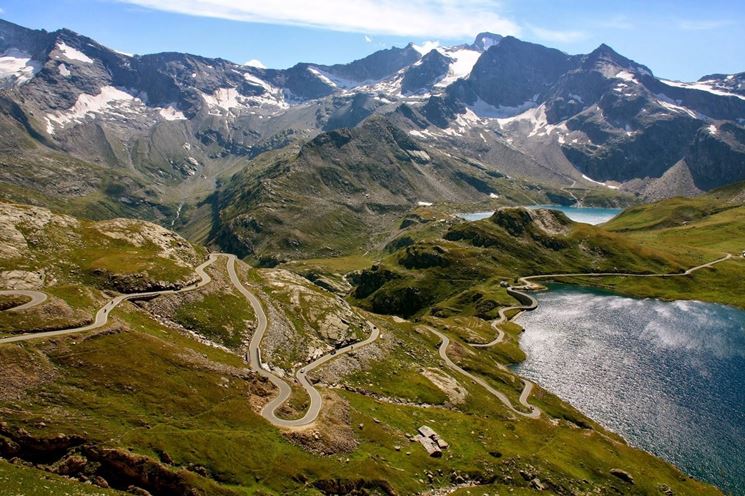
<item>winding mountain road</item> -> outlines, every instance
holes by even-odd
[[[15,296],[30,297],[31,301],[8,309],[5,311],[19,311],[32,308],[42,303],[48,299],[47,294],[39,291],[29,290],[0,290],[0,296]]]
[[[192,291],[209,284],[212,280],[205,269],[214,263],[220,255],[226,257],[228,274],[232,284],[247,300],[252,307],[257,319],[257,328],[249,344],[249,362],[251,369],[272,382],[279,390],[279,394],[262,409],[262,416],[276,426],[287,428],[307,426],[316,420],[322,407],[322,397],[307,377],[308,373],[331,360],[356,349],[358,350],[372,343],[380,337],[380,331],[376,326],[369,324],[371,332],[368,338],[320,357],[300,369],[296,374],[296,379],[310,397],[310,405],[303,418],[291,420],[282,419],[276,416],[276,410],[289,399],[292,390],[289,384],[270,370],[261,360],[260,345],[268,325],[268,319],[258,298],[241,283],[235,268],[236,258],[233,254],[211,253],[209,259],[194,269],[201,281],[177,290],[169,290],[124,294],[115,297],[98,310],[93,323],[79,327],[49,331],[28,333],[4,338],[0,338],[0,345],[79,333],[104,327],[108,322],[111,311],[124,301]],[[32,308],[46,301],[48,295],[39,291],[17,290],[2,290],[0,295],[24,296],[31,297],[30,301],[6,311],[17,311]]]
[[[288,420],[277,417],[276,410],[289,399],[292,389],[286,381],[274,373],[261,360],[260,345],[268,326],[268,320],[260,300],[242,284],[236,272],[236,258],[233,254],[212,253],[205,262],[194,269],[201,280],[177,290],[155,291],[118,295],[97,311],[93,324],[73,328],[23,334],[0,339],[0,344],[12,343],[73,334],[97,329],[106,325],[111,311],[124,301],[192,291],[209,284],[212,280],[205,270],[220,256],[226,257],[228,274],[231,282],[250,304],[257,318],[257,327],[249,344],[249,364],[252,370],[271,381],[279,390],[279,394],[263,407],[261,415],[273,425],[284,428],[295,428],[310,425],[317,419],[323,404],[322,397],[307,376],[311,371],[344,354],[364,347],[376,341],[381,336],[377,326],[368,323],[371,333],[366,339],[322,356],[298,370],[295,377],[310,399],[309,408],[301,419]],[[521,277],[522,286],[507,288],[508,293],[524,303],[500,309],[499,318],[492,321],[492,326],[498,333],[497,337],[489,343],[467,343],[474,347],[481,348],[493,346],[503,341],[504,333],[498,326],[510,319],[506,314],[512,310],[528,311],[537,308],[537,299],[523,291],[537,289],[534,280],[564,277],[598,277],[609,276],[632,277],[673,277],[689,275],[698,270],[709,267],[731,258],[731,253],[721,258],[689,269],[684,272],[655,274],[613,273],[584,273],[546,274]],[[516,414],[531,418],[539,418],[542,410],[527,402],[534,386],[531,382],[523,379],[524,387],[518,402],[531,411],[525,412],[515,409],[508,397],[491,386],[484,380],[468,372],[453,362],[446,354],[450,341],[446,335],[430,327],[425,328],[440,338],[439,354],[448,367],[469,378],[480,385]],[[41,291],[19,290],[1,290],[0,294],[30,297],[30,301],[6,311],[19,311],[35,307],[46,301],[47,295]]]
[[[107,324],[110,312],[121,303],[126,300],[151,297],[162,295],[180,293],[195,290],[211,282],[211,277],[206,273],[205,269],[213,263],[217,258],[217,254],[210,254],[209,259],[194,269],[201,280],[195,283],[177,290],[152,291],[139,293],[123,294],[115,297],[98,310],[93,323],[83,326],[72,328],[23,334],[4,338],[0,338],[0,344],[4,344],[58,336],[69,335],[101,328]],[[21,294],[25,295],[23,291],[9,291],[5,293]],[[39,301],[31,306],[35,306],[46,300],[46,294],[40,293],[44,295],[44,300]],[[16,311],[21,309],[21,307],[16,307],[12,309]],[[33,301],[26,304],[25,305],[35,302]]]
[[[299,369],[295,376],[298,382],[311,399],[308,409],[302,418],[289,420],[277,417],[276,410],[289,399],[292,392],[290,385],[283,379],[272,372],[261,360],[260,345],[268,325],[268,320],[259,299],[243,285],[235,270],[236,257],[232,255],[226,255],[228,272],[231,282],[246,299],[252,307],[257,317],[257,327],[249,343],[249,362],[251,369],[272,382],[279,390],[279,394],[262,408],[261,416],[277,427],[290,428],[302,427],[312,424],[317,418],[321,410],[323,401],[321,395],[307,377],[308,373],[328,362],[346,353],[363,348],[377,340],[381,333],[376,326],[369,324],[371,332],[367,339],[336,350],[332,353],[326,354]]]
[[[426,325],[426,329],[440,338],[439,354],[447,366],[472,380],[477,383],[502,402],[508,408],[515,413],[530,418],[538,418],[541,414],[541,410],[537,407],[528,403],[527,400],[532,390],[533,384],[529,381],[522,379],[525,385],[518,402],[530,410],[530,412],[525,412],[515,409],[508,397],[503,393],[495,389],[483,379],[468,372],[453,362],[447,355],[447,349],[450,343],[449,338],[444,334]]]

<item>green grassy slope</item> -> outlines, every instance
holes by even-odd
[[[356,276],[355,302],[375,311],[411,315],[429,312],[439,316],[464,313],[492,318],[497,307],[508,305],[512,300],[499,286],[500,280],[512,280],[519,276],[548,273],[593,272],[637,272],[644,273],[678,271],[683,267],[681,260],[661,250],[645,246],[624,236],[591,226],[573,223],[562,214],[554,211],[529,211],[522,209],[502,209],[489,219],[452,225],[441,238],[424,238],[391,254],[372,270],[363,271]]]

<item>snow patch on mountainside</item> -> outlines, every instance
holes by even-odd
[[[16,85],[20,85],[28,81],[32,78],[41,70],[42,66],[38,61],[32,60],[29,54],[15,48],[11,48],[0,54],[0,87],[8,87]]]
[[[329,86],[336,88],[345,89],[353,88],[359,84],[354,81],[338,77],[331,74],[315,67],[309,67],[308,71],[323,82]]]
[[[210,95],[202,93],[202,97],[209,107],[211,115],[223,115],[223,113],[228,112],[232,109],[242,107],[245,105],[241,101],[245,98],[238,91],[236,88],[219,88]]]
[[[435,85],[435,87],[442,88],[451,84],[458,79],[467,77],[471,72],[473,67],[482,53],[475,50],[467,49],[459,49],[455,50],[443,49],[439,49],[439,52],[453,60],[449,66],[448,74]]]
[[[600,182],[592,179],[584,174],[582,174],[582,178],[592,183],[603,186],[610,189],[614,189],[615,190],[620,188],[617,186],[611,185],[604,182]]]
[[[675,87],[695,90],[704,91],[715,95],[722,96],[735,97],[745,101],[745,96],[740,95],[726,91],[720,87],[717,87],[713,81],[701,81],[693,83],[688,83],[666,80],[659,80],[664,84]]]
[[[281,90],[268,86],[267,87],[271,89],[260,95],[250,96],[246,96],[242,94],[235,88],[220,88],[216,90],[211,95],[203,93],[201,95],[208,107],[210,115],[221,116],[246,110],[260,108],[275,112],[279,110],[289,108],[289,104],[285,100],[284,96]]]
[[[545,108],[542,104],[541,106],[529,108],[520,114],[505,118],[498,118],[497,121],[501,128],[505,128],[515,123],[527,123],[531,126],[531,130],[528,136],[534,136],[541,128],[545,127],[547,123],[545,111]]]
[[[421,45],[412,44],[412,48],[419,52],[422,56],[425,55],[434,49],[436,49],[441,46],[439,41],[426,41]]]
[[[247,72],[242,74],[244,79],[251,84],[264,88],[267,91],[272,91],[274,88],[270,84],[263,80],[257,77],[250,73]]]
[[[144,110],[144,104],[141,99],[112,86],[104,86],[97,95],[83,94],[79,95],[74,106],[65,111],[46,114],[47,128],[48,134],[54,134],[57,127],[63,127],[70,123],[80,121],[90,114],[125,114]]]
[[[616,78],[631,82],[637,82],[634,74],[626,70],[622,70],[615,75],[615,79]]]
[[[69,77],[71,74],[70,70],[67,67],[64,63],[60,63],[58,67],[58,69],[61,75],[65,77]]]
[[[682,106],[680,100],[674,100],[661,93],[655,95],[657,103],[661,106],[670,111],[678,113],[684,113],[693,118],[708,121],[710,118],[689,108]]]
[[[357,89],[365,92],[375,94],[383,94],[389,97],[398,98],[403,97],[402,92],[402,84],[404,69],[393,75],[393,76],[373,84],[363,86]],[[411,95],[407,96],[407,99],[414,99],[421,100],[429,97],[431,95],[427,94],[417,95]],[[344,94],[353,94],[351,92]]]
[[[289,106],[285,100],[284,93],[282,89],[274,86],[254,75],[250,73],[243,73],[244,79],[251,84],[262,87],[265,91],[264,94],[249,97],[245,97],[245,101],[255,106],[262,107],[267,106],[283,108],[288,108]]]
[[[69,60],[81,62],[86,63],[93,63],[93,60],[87,56],[82,52],[74,48],[67,45],[63,42],[59,42],[57,45],[57,49],[61,52],[63,57]]]
[[[557,124],[549,124],[547,118],[545,105],[530,108],[515,116],[504,118],[498,118],[497,121],[502,129],[509,128],[523,133],[527,133],[527,137],[542,136],[550,136],[556,131],[560,143],[563,143],[565,135],[569,133],[566,122],[561,122]]]
[[[534,99],[529,100],[518,106],[511,107],[507,106],[502,106],[496,107],[483,101],[480,97],[474,104],[469,106],[472,111],[480,117],[485,118],[494,118],[504,120],[517,116],[532,108],[536,107],[536,103]]]

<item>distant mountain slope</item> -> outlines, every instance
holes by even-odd
[[[213,232],[207,241],[242,255],[272,255],[295,258],[338,255],[360,249],[371,249],[382,246],[387,232],[410,210],[418,205],[438,202],[471,203],[502,197],[526,201],[553,201],[565,195],[564,201],[571,201],[568,194],[556,190],[536,188],[508,178],[497,168],[422,144],[383,117],[374,117],[352,130],[342,129],[320,134],[298,150],[268,155],[236,175],[215,194],[214,204],[220,220],[212,219]]]

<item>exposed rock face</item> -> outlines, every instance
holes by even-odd
[[[367,337],[370,331],[367,321],[341,297],[317,287],[304,278],[287,270],[267,269],[260,272],[267,289],[265,301],[270,310],[270,324],[262,345],[262,354],[266,363],[281,367],[286,371],[293,370],[318,357],[333,350]],[[297,335],[302,335],[304,339],[298,340]],[[290,356],[294,357],[292,362],[288,361]]]
[[[731,123],[726,123],[719,126],[712,124],[704,128],[699,129],[690,147],[685,159],[689,166],[696,187],[702,190],[708,190],[732,182],[745,180],[745,130],[742,126]]]
[[[43,288],[45,284],[45,271],[42,270],[33,272],[19,270],[1,271],[0,274],[0,288],[23,290],[34,290]]]
[[[401,89],[404,94],[421,92],[430,89],[433,84],[444,77],[448,72],[449,66],[452,60],[435,49],[424,55],[418,64],[407,69],[403,77],[401,85]]]
[[[523,42],[513,37],[504,37],[497,45],[487,50],[474,66],[468,79],[475,93],[484,101],[494,106],[517,107],[529,100],[535,95],[544,93],[557,79],[574,65],[576,59],[558,50],[548,48],[535,44]]]
[[[179,289],[198,281],[199,277],[193,276],[177,281],[169,281],[155,280],[144,272],[121,274],[99,269],[94,269],[91,273],[102,280],[102,285],[123,293],[133,293],[151,291],[159,291],[173,289]]]
[[[386,283],[397,278],[397,274],[388,270],[380,268],[379,266],[374,266],[370,269],[361,271],[347,276],[356,287],[353,294],[357,298],[365,298],[376,291]]]
[[[0,456],[7,458],[16,457],[58,474],[85,480],[98,480],[99,485],[128,491],[131,486],[146,491],[154,496],[178,495],[195,496],[202,494],[189,481],[195,474],[182,469],[174,469],[149,457],[114,448],[108,448],[86,443],[85,439],[79,436],[71,436],[60,434],[54,437],[36,437],[21,429],[14,429],[0,422]]]
[[[393,287],[389,288],[385,287],[375,293],[372,299],[372,310],[377,313],[400,315],[406,317],[410,317],[431,303],[431,295],[426,294],[421,288],[415,287],[404,286],[402,287]]]
[[[27,255],[29,247],[29,241],[49,227],[56,227],[62,230],[68,231],[78,226],[80,222],[69,216],[54,214],[49,210],[45,208],[18,205],[0,202],[0,243],[0,258],[10,259]],[[36,277],[29,276],[32,280],[26,281],[31,285]],[[10,280],[14,279],[13,275],[7,275]],[[18,272],[15,276],[21,276]]]
[[[389,483],[383,480],[375,480],[357,479],[353,480],[347,479],[331,479],[314,482],[314,486],[325,495],[334,495],[343,494],[355,496],[363,496],[382,493],[388,496],[395,496],[396,492],[392,488]]]
[[[449,402],[454,405],[461,404],[464,402],[468,395],[467,390],[454,378],[438,369],[432,368],[428,368],[423,371],[422,374],[447,395]]]
[[[442,457],[442,451],[448,449],[449,444],[443,439],[433,430],[427,426],[422,426],[418,428],[418,433],[413,439],[421,444],[430,456],[435,457]]]
[[[413,245],[405,248],[399,262],[408,269],[417,268],[444,267],[448,266],[450,262],[447,257],[447,250],[439,246]]]
[[[615,468],[610,470],[610,474],[620,479],[621,480],[630,484],[634,484],[634,480],[632,476],[627,472],[621,469]]]

